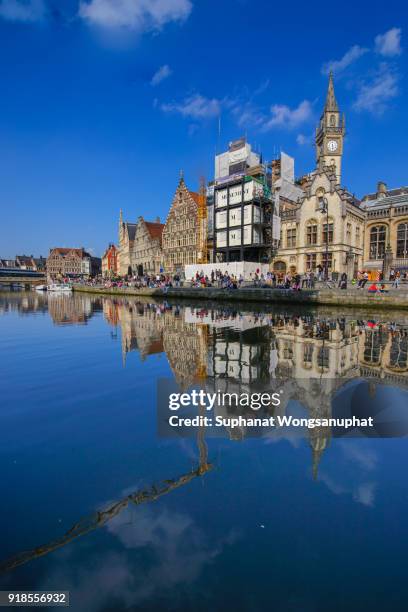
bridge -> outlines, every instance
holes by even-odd
[[[21,288],[30,289],[38,285],[47,283],[46,272],[38,272],[13,268],[6,269],[2,268],[0,271],[0,287]]]

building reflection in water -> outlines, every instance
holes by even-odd
[[[374,394],[378,383],[408,389],[408,317],[396,316],[393,322],[376,319],[359,320],[351,315],[336,317],[323,311],[302,315],[268,312],[258,312],[248,307],[241,311],[234,306],[156,303],[128,298],[103,298],[82,294],[45,296],[31,292],[23,295],[11,294],[0,301],[2,311],[17,309],[19,314],[48,311],[55,324],[84,324],[98,311],[103,311],[105,319],[115,329],[111,336],[116,337],[120,328],[123,362],[125,366],[128,353],[137,350],[143,360],[151,355],[165,353],[176,382],[183,390],[196,383],[211,391],[239,393],[284,386],[284,398],[297,401],[311,418],[329,418],[332,414],[332,400],[337,391],[352,379],[364,379],[370,383],[370,393]],[[312,449],[314,470],[331,437],[330,428],[316,428],[308,431]],[[250,433],[243,429],[235,428],[227,432],[231,439],[241,439]],[[218,413],[228,417],[233,407],[217,407]],[[281,405],[274,414],[285,414],[287,403]]]
[[[262,387],[274,387],[275,381],[285,381],[283,397],[298,401],[311,418],[330,418],[332,414],[332,400],[337,391],[351,379],[367,379],[370,383],[370,391],[375,393],[376,383],[408,388],[408,320],[403,319],[398,323],[366,319],[360,320],[351,316],[337,317],[323,314],[291,315],[240,311],[226,307],[188,306],[106,299],[102,304],[107,322],[121,327],[123,361],[129,351],[138,350],[143,358],[155,353],[164,352],[177,382],[183,390],[196,383],[211,391],[243,393]],[[308,431],[315,476],[320,458],[330,442],[331,428],[317,427]],[[242,439],[249,433],[237,427],[228,431],[230,439]],[[228,415],[230,407],[217,407],[218,414]],[[275,414],[284,414],[288,405],[283,403]]]

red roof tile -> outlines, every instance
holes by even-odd
[[[191,191],[189,191],[189,193],[195,202],[199,207],[200,204],[200,197],[199,193]]]
[[[155,222],[149,222],[145,221],[145,224],[150,234],[151,238],[157,238],[161,239],[162,233],[164,228],[164,224],[159,223]]]

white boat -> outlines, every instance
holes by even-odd
[[[50,292],[70,292],[72,291],[72,287],[68,284],[62,283],[50,283],[52,284],[48,285],[47,290]]]
[[[37,285],[36,287],[35,285],[35,290],[38,291],[47,291],[47,285]]]

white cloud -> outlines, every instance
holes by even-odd
[[[80,17],[95,25],[105,28],[114,29],[123,28],[134,31],[159,30],[168,22],[182,22],[187,19],[192,9],[192,0],[81,0],[79,10]]]
[[[161,105],[161,109],[165,112],[173,112],[181,114],[182,116],[197,119],[211,118],[220,114],[221,104],[219,100],[215,98],[207,98],[197,93],[198,94],[193,94],[185,98],[182,102],[176,103],[174,102]]]
[[[349,66],[370,50],[358,45],[354,45],[346,52],[340,60],[332,60],[328,62],[323,65],[321,70],[323,74],[328,74],[331,70],[337,75],[343,71]]]
[[[285,105],[280,105],[276,104],[271,106],[270,110],[271,116],[267,118],[262,127],[264,131],[277,127],[291,129],[298,126],[311,118],[312,114],[312,104],[307,100],[303,100],[296,108],[292,109]]]
[[[58,590],[54,585],[67,584],[67,590],[74,591],[78,597],[75,609],[79,612],[97,612],[104,608],[108,600],[115,600],[117,609],[137,609],[151,606],[153,598],[159,593],[165,602],[180,588],[186,588],[197,581],[211,564],[235,543],[239,535],[232,530],[216,540],[211,539],[184,513],[171,512],[165,508],[128,506],[108,523],[105,529],[113,543],[112,549],[108,548],[101,556],[95,548],[86,548],[89,562],[81,564],[80,559],[87,544],[83,542],[59,552],[58,561],[47,574],[41,586],[44,590]],[[134,572],[134,558],[147,558],[147,562],[142,564]]]
[[[366,110],[376,115],[380,115],[386,110],[388,102],[399,94],[398,81],[398,75],[391,69],[389,65],[384,63],[380,67],[377,73],[371,81],[362,83],[359,90],[357,98],[353,106],[355,110],[360,111]]]
[[[308,144],[309,144],[309,138],[308,138],[304,135],[305,134],[299,133],[296,138],[296,140],[297,144],[302,146]]]
[[[26,1],[22,0],[0,0],[0,18],[11,21],[28,22],[33,22],[41,20],[45,15],[45,6],[43,0],[30,0]]]
[[[353,499],[359,503],[370,507],[374,506],[376,484],[368,482],[360,485],[353,494]]]
[[[351,439],[339,441],[339,445],[343,452],[346,458],[358,464],[359,467],[369,470],[371,470],[375,468],[378,462],[378,459],[376,454],[372,449],[365,447],[360,444],[354,443]]]
[[[402,54],[401,43],[401,28],[394,27],[383,34],[377,35],[375,39],[375,48],[376,52],[383,56],[390,57],[396,56]]]
[[[167,78],[172,74],[172,70],[170,68],[167,64],[165,64],[158,69],[153,76],[151,80],[151,85],[154,86],[158,85],[160,83]]]

